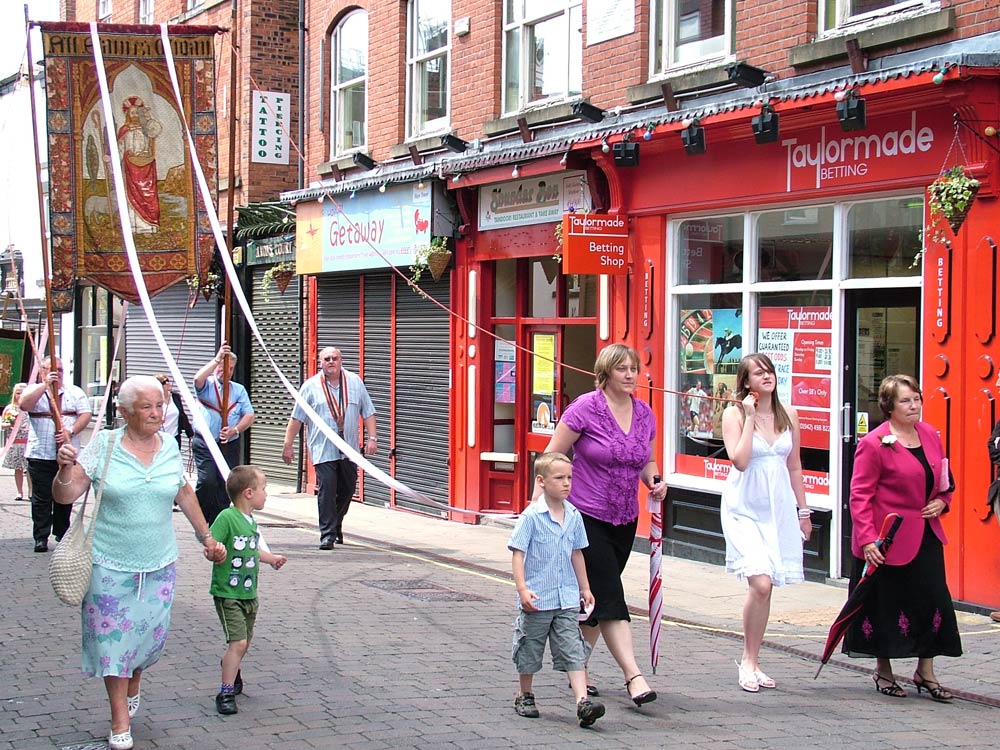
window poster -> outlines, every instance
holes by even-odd
[[[707,397],[727,398],[734,390],[736,368],[743,355],[742,336],[742,310],[737,308],[681,310],[680,343],[681,361],[679,389],[682,393],[680,409],[680,434],[699,439],[722,439],[721,421],[724,404]]]
[[[514,403],[516,396],[516,349],[512,343],[496,339],[494,356],[495,366],[495,386],[494,397],[495,403]]]
[[[799,415],[802,447],[830,450],[830,398],[832,359],[832,309],[828,306],[812,307],[766,307],[760,309],[757,351],[767,354],[774,362],[777,379],[777,393],[782,402],[795,407]]]
[[[555,370],[555,335],[537,333],[532,336],[532,405],[531,432],[553,434],[557,417],[554,408]]]

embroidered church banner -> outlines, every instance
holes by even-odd
[[[79,23],[40,23],[45,56],[53,303],[57,309],[71,309],[75,280],[86,279],[135,304],[139,301],[129,268],[109,159],[120,159],[125,183],[129,217],[142,271],[151,296],[209,266],[215,246],[209,219],[197,190],[182,118],[186,117],[205,176],[214,195],[217,181],[217,138],[215,108],[214,37],[218,27],[173,26],[168,29],[184,110],[178,109],[169,77],[158,26],[98,25],[108,82],[116,143],[108,141],[88,24]]]

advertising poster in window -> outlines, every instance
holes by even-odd
[[[532,403],[531,432],[549,434],[554,433],[555,423],[557,416],[554,410],[555,361],[555,334],[534,334],[532,338]]]
[[[516,393],[516,351],[513,345],[506,341],[496,340],[495,345],[495,352],[494,356],[495,364],[495,403],[515,403]]]
[[[680,332],[681,363],[679,389],[683,393],[679,411],[681,415],[680,434],[696,439],[722,439],[721,422],[724,404],[707,397],[727,398],[734,389],[736,368],[743,355],[741,328],[742,310],[729,308],[685,310],[681,311]]]
[[[794,406],[799,414],[802,447],[829,450],[831,369],[832,365],[832,309],[828,306],[811,307],[764,307],[760,309],[757,351],[767,354],[774,362],[777,379],[777,393],[782,402]]]

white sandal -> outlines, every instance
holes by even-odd
[[[754,671],[754,675],[760,688],[772,689],[776,688],[776,682],[765,673],[759,669]]]
[[[133,739],[129,728],[125,732],[119,733],[110,732],[108,740],[108,750],[132,750],[133,746]]]
[[[740,662],[735,662],[738,667],[738,685],[745,691],[755,693],[759,691],[760,687],[754,670],[744,668]]]
[[[134,696],[127,696],[128,715],[131,718],[135,716],[139,709],[141,701],[141,690]]]

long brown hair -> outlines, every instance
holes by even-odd
[[[791,421],[779,398],[777,391],[777,381],[775,368],[773,362],[765,353],[751,353],[742,358],[737,368],[735,394],[737,399],[741,401],[750,393],[748,383],[751,370],[754,366],[759,366],[775,376],[776,386],[771,398],[774,415],[774,426],[775,432],[780,434],[791,427]]]

